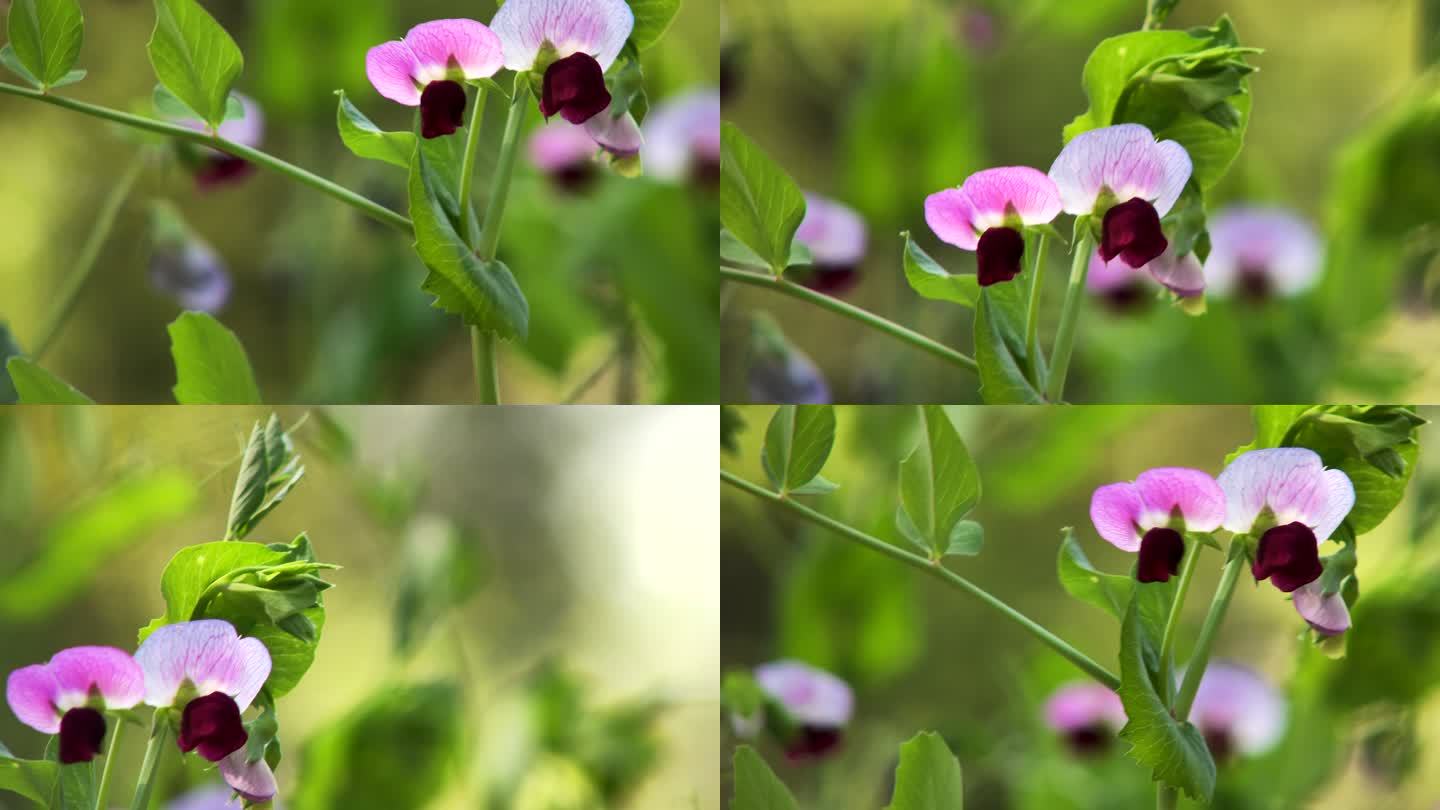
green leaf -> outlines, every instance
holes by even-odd
[[[435,296],[435,306],[460,316],[466,324],[508,339],[524,339],[528,332],[529,306],[511,271],[500,261],[483,261],[462,239],[456,225],[460,214],[455,192],[425,148],[417,148],[411,163],[409,185],[410,208],[416,235],[415,249],[430,271],[421,288]]]
[[[927,299],[949,301],[974,309],[980,299],[980,288],[976,276],[968,274],[950,274],[912,240],[909,230],[901,233],[905,241],[903,263],[907,281],[913,290]]]
[[[953,539],[959,540],[962,548],[977,540],[971,529],[963,529],[958,537],[954,535],[963,518],[972,511],[980,499],[981,485],[979,474],[960,435],[943,406],[927,405],[919,408],[922,433],[919,443],[900,465],[900,504],[909,523],[899,522],[898,527],[904,533],[912,528],[933,559],[947,554]]]
[[[176,368],[177,382],[172,390],[178,404],[259,404],[262,400],[245,349],[233,332],[204,312],[184,312],[167,327],[171,341],[171,351]]]
[[[795,492],[816,480],[833,447],[836,425],[833,407],[828,405],[781,405],[768,425],[762,461],[771,482],[781,494]]]
[[[1201,733],[1191,723],[1174,719],[1162,696],[1169,690],[1160,683],[1160,644],[1173,593],[1170,583],[1137,584],[1123,621],[1120,658],[1121,684],[1118,692],[1129,720],[1119,735],[1131,745],[1128,755],[1143,766],[1150,769],[1154,780],[1182,791],[1197,801],[1208,804],[1214,792],[1217,769]]]
[[[446,614],[477,592],[483,573],[482,565],[476,554],[475,543],[450,521],[435,516],[425,516],[412,521],[405,534],[399,571],[393,622],[395,652],[403,658],[411,654],[425,639],[430,631],[443,624]]]
[[[983,547],[984,539],[984,533],[983,526],[975,521],[963,520],[956,523],[950,534],[948,545],[944,553],[945,556],[973,556],[979,554]]]
[[[183,516],[194,504],[198,493],[188,477],[170,469],[141,474],[111,485],[94,498],[71,507],[50,527],[38,557],[0,584],[0,613],[14,621],[29,621],[49,614],[86,588],[115,555],[162,526]]]
[[[4,746],[0,744],[0,791],[8,791],[27,798],[43,808],[49,806],[50,798],[55,789],[59,774],[59,766],[57,762],[42,760],[24,760],[15,758]]]
[[[963,810],[964,791],[960,764],[939,734],[934,732],[921,732],[901,746],[892,799],[886,810]]]
[[[37,365],[27,357],[13,356],[6,362],[11,382],[18,393],[20,404],[95,404],[92,400],[64,381]]]
[[[734,793],[729,810],[799,810],[797,803],[783,783],[777,778],[757,752],[750,746],[742,745],[737,747],[734,756]]]
[[[680,8],[681,0],[626,0],[634,15],[634,26],[630,39],[637,49],[644,50],[656,44],[669,27]]]
[[[234,489],[227,522],[226,539],[233,540],[244,539],[258,523],[285,499],[302,478],[306,471],[277,415],[272,414],[266,424],[255,423],[248,441]]]
[[[78,0],[13,0],[8,17],[9,43],[17,60],[40,86],[45,88],[59,86],[69,77],[78,58],[84,38],[84,20]]]
[[[1012,281],[987,287],[980,291],[980,301],[974,326],[976,354],[980,380],[980,392],[986,404],[1038,404],[1046,402],[1044,396],[1029,379],[1030,364],[1024,335],[1025,313],[1020,285]]]
[[[351,152],[362,158],[389,163],[410,170],[416,147],[416,136],[410,132],[387,132],[380,129],[349,100],[342,89],[335,92],[339,99],[337,114],[337,125],[342,141]]]
[[[794,234],[805,214],[806,204],[803,195],[793,180],[733,124],[724,121],[722,125],[722,181],[720,199],[722,224],[742,243],[755,253],[768,268],[778,276],[789,264]]]
[[[730,263],[758,270],[769,270],[765,261],[727,230],[722,228],[720,232],[720,253],[721,259]],[[790,255],[787,260],[786,267],[807,266],[813,264],[813,256],[809,248],[798,240],[791,243]]]
[[[12,45],[8,44],[0,47],[0,64],[15,73],[36,89],[43,89],[43,85],[20,60]]]
[[[0,321],[0,368],[5,367],[11,358],[21,356],[22,352],[7,323]],[[8,372],[0,375],[0,405],[15,404],[19,401],[19,395]]]
[[[59,778],[61,797],[60,810],[92,810],[95,800],[95,774],[90,761],[71,764],[60,764],[59,769]]]
[[[150,60],[161,83],[212,128],[217,128],[226,119],[231,91],[243,68],[243,56],[239,48],[222,26],[195,0],[155,0],[156,26],[148,46]]]
[[[1062,531],[1062,539],[1057,562],[1059,580],[1067,593],[1076,598],[1100,608],[1120,620],[1124,619],[1135,583],[1130,577],[1102,572],[1093,566],[1076,539],[1073,528],[1065,527]]]

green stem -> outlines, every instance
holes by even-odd
[[[1173,707],[1173,716],[1184,721],[1188,717],[1202,677],[1207,666],[1213,643],[1228,607],[1240,574],[1246,564],[1245,555],[1232,552],[1234,556],[1227,562],[1207,615],[1198,637]]]
[[[992,607],[1108,688],[1117,689],[1121,683],[1118,677],[1059,637],[985,590],[930,559],[906,551],[807,507],[793,500],[721,469],[720,476],[722,482],[781,507],[848,540],[924,572]]]
[[[1421,0],[1419,16],[1419,34],[1421,39],[1419,53],[1421,70],[1424,70],[1440,62],[1440,0]]]
[[[462,211],[466,209],[472,198],[473,179],[476,158],[485,110],[485,88],[477,85],[467,137],[467,142],[463,159],[459,192],[459,200]],[[474,239],[472,218],[462,213],[463,238],[469,245],[474,246]]]
[[[1038,390],[1044,387],[1045,381],[1040,378],[1038,327],[1045,250],[1047,245],[1047,235],[1041,231],[1037,236],[1034,252],[1034,264],[1030,281],[1029,301],[1027,309],[1026,340],[1027,353],[1034,377],[1032,381]]]
[[[259,150],[231,142],[207,132],[46,93],[21,86],[0,82],[0,93],[24,97],[130,127],[213,148],[275,171],[322,192],[356,209],[375,220],[408,234],[413,233],[413,227],[409,219],[369,199],[333,182]]]
[[[500,384],[497,351],[497,339],[493,333],[472,327],[471,331],[472,345],[472,358],[474,365],[478,401],[482,404],[501,405]]]
[[[473,248],[478,246],[472,219],[468,214],[468,207],[471,202],[475,167],[485,107],[485,92],[483,87],[477,85],[462,165],[459,192],[460,208],[467,213],[462,214],[463,239]],[[500,404],[500,394],[496,343],[494,335],[471,327],[471,347],[478,401],[484,404]]]
[[[722,279],[767,289],[810,303],[861,323],[877,331],[884,333],[973,373],[977,372],[978,368],[974,359],[934,340],[884,318],[829,296],[777,277],[721,266],[720,271]]]
[[[1071,357],[1089,265],[1092,239],[1086,229],[1075,245],[1069,284],[1053,349],[1046,394],[1049,402],[1061,402],[1063,398],[1068,367]]]
[[[157,768],[168,733],[168,722],[165,709],[155,711],[152,720],[152,727],[134,797],[131,804],[131,810],[148,810]]]
[[[1160,653],[1160,683],[1164,685],[1167,703],[1173,698],[1174,683],[1171,674],[1173,662],[1172,656],[1180,616],[1191,584],[1198,560],[1205,546],[1192,538],[1187,544],[1186,555],[1181,571],[1176,593],[1163,632]]]
[[[1157,800],[1156,804],[1157,810],[1173,810],[1177,807],[1178,801],[1178,791],[1163,784],[1157,784]]]
[[[1178,0],[1147,0],[1147,7],[1146,16],[1141,30],[1156,30],[1162,27],[1169,14],[1178,3]]]
[[[106,752],[101,778],[97,789],[94,810],[107,810],[108,806],[107,801],[117,752],[120,746],[120,742],[127,724],[122,718],[112,718],[114,725],[109,745]]]
[[[59,297],[59,302],[36,343],[32,357],[38,361],[52,347],[73,312],[86,285],[95,270],[100,252],[112,232],[119,213],[139,178],[146,162],[147,155],[143,150],[134,159],[104,201],[81,251],[75,267]]]

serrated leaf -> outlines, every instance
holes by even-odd
[[[208,314],[199,312],[185,312],[167,327],[171,341],[171,352],[176,367],[177,383],[172,390],[178,404],[259,404],[261,398],[247,354],[236,335]]]
[[[734,771],[735,777],[734,794],[730,806],[731,810],[799,810],[797,803],[783,783],[777,778],[757,752],[748,745],[737,746],[734,756]]]
[[[974,325],[976,354],[982,399],[988,404],[1042,404],[1046,398],[1030,379],[1031,360],[1028,356],[1024,331],[1025,318],[1020,286],[1012,281],[983,288],[980,292],[980,300]]]
[[[226,539],[243,539],[266,516],[283,501],[303,477],[306,471],[278,417],[273,414],[263,426],[258,422],[253,426],[237,477],[227,521]]]
[[[903,256],[903,263],[907,282],[914,291],[927,299],[953,302],[974,309],[981,295],[977,277],[969,274],[950,274],[912,240],[910,233],[906,231],[901,234],[905,241]]]
[[[919,443],[900,465],[900,501],[909,524],[923,541],[931,556],[937,558],[947,553],[955,527],[978,503],[982,491],[979,473],[950,417],[940,405],[920,406],[921,436]],[[900,529],[903,534],[907,527],[901,524]]]
[[[227,118],[231,91],[243,68],[243,55],[231,36],[196,0],[155,0],[156,26],[148,46],[150,60],[161,83],[212,128],[217,128]]]
[[[793,179],[733,124],[722,122],[722,177],[720,197],[722,224],[742,243],[757,255],[766,267],[779,276],[788,265],[795,233],[806,212],[805,199]]]
[[[658,42],[670,25],[680,8],[681,0],[626,0],[634,15],[634,25],[630,39],[638,50],[648,49]]]
[[[42,368],[29,359],[21,356],[13,356],[7,362],[6,367],[21,404],[94,404],[93,400],[83,394],[68,383]]]
[[[1097,570],[1091,563],[1076,539],[1073,528],[1062,529],[1062,538],[1057,561],[1058,577],[1065,591],[1074,597],[1109,613],[1119,620],[1124,618],[1135,583],[1129,576],[1110,574]]]
[[[380,129],[349,100],[344,91],[340,90],[336,94],[339,98],[337,113],[337,126],[342,141],[351,152],[362,158],[385,162],[409,170],[411,166],[416,147],[416,136],[410,132],[387,132]]]
[[[892,799],[886,810],[963,810],[964,789],[960,764],[939,734],[934,732],[921,732],[901,746]]]
[[[833,447],[836,423],[833,407],[828,405],[782,405],[776,411],[767,428],[762,461],[771,482],[780,493],[795,493],[813,482],[819,475]]]
[[[84,23],[82,11],[77,0],[13,0],[8,17],[9,44],[17,60],[41,88],[61,86],[70,75],[79,55],[84,37]]]

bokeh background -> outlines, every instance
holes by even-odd
[[[258,171],[240,184],[200,193],[183,169],[147,172],[127,207],[67,330],[41,363],[101,403],[169,403],[174,371],[164,327],[180,313],[176,302],[149,285],[149,199],[170,200],[227,264],[235,282],[231,302],[218,316],[246,345],[267,402],[434,403],[474,401],[468,332],[456,318],[433,308],[420,287],[425,270],[405,239],[332,200],[278,175]],[[595,402],[716,402],[718,371],[713,258],[717,217],[714,190],[609,176],[581,197],[558,193],[520,154],[499,257],[515,271],[533,310],[530,341],[502,350],[506,401],[551,403],[573,396]],[[205,5],[237,40],[247,60],[236,89],[261,103],[267,123],[263,149],[402,211],[406,207],[404,171],[350,155],[335,132],[338,88],[383,129],[410,129],[412,111],[380,98],[364,77],[365,51],[423,21],[454,17],[491,20],[494,0],[208,0]],[[11,96],[0,97],[0,138],[11,156],[0,169],[0,315],[23,350],[33,350],[108,189],[120,178],[138,146],[132,139],[97,120]],[[156,81],[145,50],[154,22],[153,4],[140,0],[85,0],[86,37],[80,63],[90,76],[64,94],[94,103],[151,114],[149,100]],[[716,0],[686,0],[667,35],[643,59],[651,107],[682,92],[715,86],[719,77]],[[505,101],[492,92],[485,124],[486,154],[493,156],[505,119]],[[475,184],[482,203],[492,166],[482,160]],[[535,130],[541,116],[532,109],[526,125]]]
[[[839,757],[816,764],[788,763],[772,742],[760,748],[806,808],[869,810],[887,804],[898,745],[922,729],[942,732],[964,768],[967,808],[986,810],[1094,810],[1154,806],[1150,776],[1124,757],[1118,745],[1098,759],[1077,762],[1042,723],[1041,703],[1057,685],[1085,679],[1081,672],[983,605],[910,569],[849,543],[737,490],[722,486],[722,660],[727,672],[790,656],[838,673],[856,688],[856,714]],[[1373,807],[1406,810],[1433,807],[1440,794],[1440,706],[1435,699],[1440,555],[1436,553],[1435,498],[1440,472],[1427,445],[1439,437],[1433,424],[1422,430],[1420,460],[1405,500],[1378,529],[1360,538],[1358,577],[1362,586],[1348,658],[1335,662],[1311,650],[1295,609],[1272,588],[1243,577],[1214,647],[1214,657],[1255,667],[1281,689],[1291,690],[1288,735],[1270,755],[1221,767],[1215,807],[1236,810]],[[1068,597],[1055,577],[1061,527],[1070,526],[1096,568],[1126,572],[1134,558],[1099,539],[1087,515],[1093,489],[1157,466],[1192,466],[1218,474],[1225,456],[1254,437],[1248,407],[1093,406],[1067,409],[988,406],[949,408],[979,469],[984,491],[973,518],[985,525],[985,547],[978,557],[954,557],[946,564],[1108,666],[1117,667],[1119,624],[1106,613]],[[919,439],[914,407],[837,407],[838,433],[823,475],[841,486],[834,494],[805,498],[808,505],[905,548],[894,527],[899,462]],[[745,423],[737,453],[722,455],[722,467],[763,485],[760,450],[772,407],[737,408]],[[1224,556],[1210,552],[1201,560],[1182,619],[1179,650],[1188,650],[1208,609]],[[728,796],[735,738],[727,722],[720,766]],[[1337,704],[1363,703],[1331,733]],[[1440,411],[1423,407],[1420,413],[1433,421]]]
[[[1193,319],[1166,305],[1119,316],[1092,302],[1082,321],[1068,399],[1077,402],[1256,402],[1345,401],[1345,397],[1433,401],[1440,392],[1440,376],[1425,348],[1440,339],[1440,322],[1433,316],[1440,168],[1431,145],[1440,137],[1440,103],[1434,76],[1422,72],[1439,57],[1435,5],[1421,0],[1182,0],[1166,27],[1208,26],[1228,13],[1244,45],[1264,48],[1251,82],[1254,104],[1244,151],[1208,200],[1211,213],[1228,202],[1265,202],[1290,207],[1322,228],[1332,248],[1323,280],[1310,295],[1258,307],[1212,300],[1208,316]],[[923,199],[982,168],[1003,165],[1049,167],[1061,147],[1061,128],[1088,106],[1079,80],[1086,57],[1102,38],[1138,29],[1146,12],[1144,0],[901,0],[891,1],[725,0],[722,44],[730,71],[723,111],[803,187],[857,208],[870,226],[861,284],[845,299],[967,351],[972,344],[970,312],[956,305],[922,299],[906,285],[901,265],[902,229],[953,273],[974,273],[974,254],[941,244],[924,224]],[[724,326],[725,402],[751,402],[745,383],[751,313],[773,313],[793,344],[818,362],[837,402],[977,402],[976,379],[860,325],[765,290],[728,289]],[[1069,265],[1065,250],[1051,248],[1047,276],[1045,329],[1055,328]]]
[[[327,619],[315,664],[295,691],[278,700],[284,758],[279,769],[283,806],[293,808],[526,808],[533,810],[718,808],[718,507],[714,487],[716,417],[714,408],[393,408],[280,409],[309,472],[289,497],[259,525],[253,540],[286,542],[306,530],[321,560],[344,566],[328,574]],[[164,610],[158,584],[165,562],[183,546],[221,538],[244,438],[266,411],[248,408],[31,408],[0,411],[0,667],[7,672],[79,643],[134,648],[136,630]],[[334,756],[336,733],[378,705],[400,719],[352,742],[349,755]],[[144,732],[130,730],[111,798],[128,804],[144,745]],[[0,710],[0,739],[19,757],[39,757],[46,741]],[[162,765],[162,794],[220,778],[195,764],[183,771],[173,750]],[[460,702],[422,701],[417,685],[459,684]],[[455,611],[427,608],[421,594],[452,591],[462,595]],[[439,579],[415,579],[420,560],[441,561]],[[0,792],[0,807],[17,810],[30,804]]]

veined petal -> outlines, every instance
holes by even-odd
[[[222,620],[200,620],[158,627],[141,645],[135,656],[145,675],[147,704],[162,707],[172,706],[182,684],[188,680],[195,686],[198,697],[221,691],[232,697],[242,712],[248,707],[270,673],[271,661],[268,651],[258,639],[239,638],[233,626]]]
[[[974,173],[965,180],[960,189],[969,199],[974,210],[972,221],[977,231],[1004,224],[1007,211],[1013,207],[1025,225],[1038,225],[1050,222],[1060,213],[1062,205],[1059,193],[1054,181],[1045,173],[1027,166],[995,167]]]
[[[144,676],[139,666],[130,654],[117,648],[100,646],[84,646],[62,650],[51,659],[49,667],[59,688],[57,707],[62,712],[71,708],[86,705],[93,689],[101,695],[107,709],[129,709],[139,704],[145,696]]]
[[[973,223],[975,212],[974,206],[963,191],[951,188],[934,193],[925,198],[925,220],[938,238],[947,243],[966,250],[976,250],[979,236]]]
[[[1224,527],[1235,533],[1248,532],[1261,511],[1268,506],[1279,525],[1298,521],[1314,528],[1321,517],[1330,520],[1329,505],[1332,488],[1337,488],[1338,482],[1326,475],[1320,456],[1308,448],[1271,448],[1246,452],[1237,458],[1220,474],[1218,481],[1227,498],[1227,515]],[[1323,541],[1325,537],[1317,534],[1317,539]]]
[[[1348,630],[1351,624],[1350,614],[1343,597],[1339,594],[1324,595],[1320,580],[1316,580],[1295,590],[1292,595],[1294,607],[1312,628],[1322,635],[1327,636],[1337,635]]]
[[[795,234],[795,239],[809,248],[817,266],[853,267],[863,261],[867,248],[868,228],[858,212],[844,204],[821,195],[805,192],[807,211]]]
[[[853,693],[849,685],[835,675],[797,661],[785,660],[761,665],[755,669],[755,678],[760,687],[776,701],[781,704],[794,720],[802,725],[831,728],[838,728],[847,725],[853,713]]]
[[[255,762],[248,762],[246,750],[243,746],[219,762],[219,768],[227,784],[248,802],[261,803],[272,800],[277,791],[277,783],[273,772],[263,757]]]
[[[1191,159],[1184,147],[1175,141],[1168,140],[1157,143],[1154,150],[1160,161],[1162,173],[1157,187],[1154,191],[1153,203],[1159,215],[1163,217],[1171,210],[1181,194],[1191,175],[1193,167]]]
[[[1323,506],[1317,506],[1310,524],[1318,540],[1323,542],[1331,537],[1354,506],[1356,495],[1353,484],[1343,471],[1336,469],[1328,469],[1324,471],[1320,490],[1324,493]]]
[[[1137,198],[1153,201],[1161,200],[1161,193],[1169,194],[1175,177],[1180,173],[1179,157],[1168,149],[1161,151],[1149,129],[1139,124],[1123,124],[1081,133],[1066,144],[1048,172],[1058,187],[1065,211],[1076,215],[1092,213],[1101,190],[1108,187],[1120,203]],[[1175,203],[1171,196],[1165,210]],[[1189,159],[1185,155],[1186,177]]]
[[[421,24],[411,29],[404,38],[404,43],[413,55],[419,67],[418,79],[422,84],[447,78],[452,67],[458,67],[466,79],[488,78],[498,72],[504,63],[500,39],[490,28],[476,21],[467,19],[444,19]]]
[[[1101,537],[1124,551],[1135,552],[1139,550],[1142,534],[1136,530],[1145,513],[1145,504],[1136,485],[1127,481],[1103,486],[1094,491],[1089,512],[1093,523]]]
[[[57,710],[56,702],[59,696],[60,687],[49,666],[38,664],[21,668],[10,673],[7,680],[6,697],[11,710],[22,723],[43,733],[53,735],[59,732],[62,712]]]
[[[418,60],[405,43],[400,41],[391,41],[372,48],[367,52],[366,63],[367,76],[376,90],[386,98],[406,106],[416,106],[420,105],[421,91],[416,82],[420,67]]]
[[[1210,664],[1203,675],[1188,719],[1205,735],[1222,734],[1229,738],[1240,752],[1249,755],[1260,754],[1272,748],[1283,735],[1287,720],[1287,704],[1278,691],[1256,672],[1244,667],[1217,661]]]
[[[611,154],[620,157],[626,157],[638,154],[644,144],[644,139],[640,128],[633,115],[627,112],[618,118],[613,117],[608,107],[604,111],[592,117],[583,124],[584,129],[599,146]]]
[[[626,0],[508,0],[499,8],[491,22],[491,27],[502,43],[505,67],[518,71],[531,70],[544,43],[549,42],[556,50],[558,59],[580,52],[586,53],[595,58],[603,70],[607,70],[618,56],[634,27],[633,13]]]
[[[1213,477],[1200,470],[1185,468],[1154,468],[1138,475],[1134,485],[1146,509],[1139,525],[1146,528],[1166,525],[1177,508],[1184,519],[1187,530],[1210,532],[1220,528],[1226,513],[1225,495]]]

